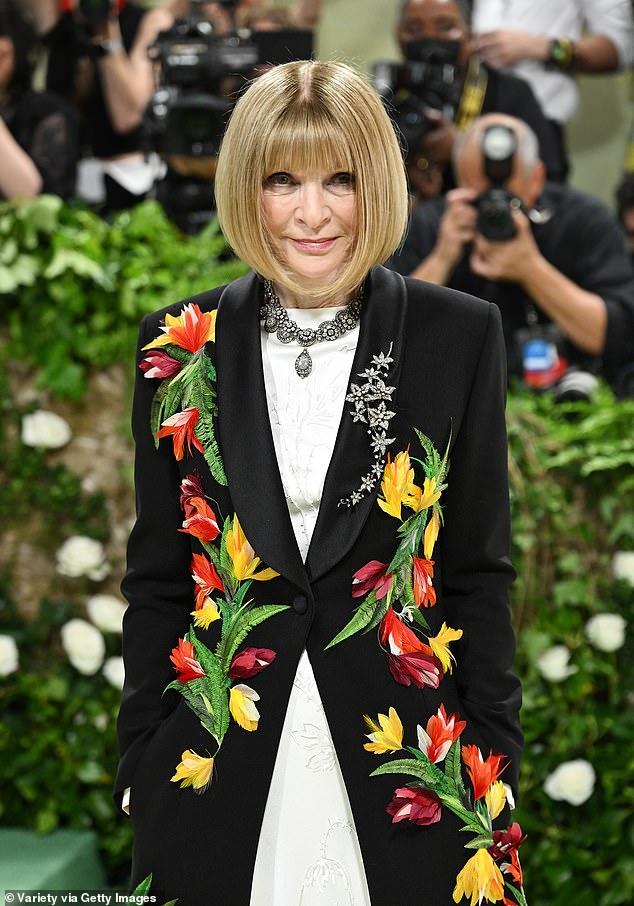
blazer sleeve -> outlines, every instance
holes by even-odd
[[[484,739],[493,751],[507,755],[510,761],[503,778],[516,792],[523,739],[519,722],[521,688],[513,669],[515,643],[508,602],[508,589],[516,575],[509,559],[510,531],[505,413],[506,367],[503,335],[499,310],[490,303],[487,323],[465,411],[452,451],[443,508],[445,523],[441,534],[443,573],[443,596],[449,625],[463,630],[463,637],[453,648],[457,662],[455,677],[466,718],[474,722]]]
[[[190,571],[191,549],[188,536],[179,532],[183,518],[180,506],[180,476],[170,441],[163,441],[156,450],[150,424],[151,406],[157,380],[145,378],[137,364],[143,357],[142,347],[159,333],[157,315],[149,315],[141,322],[132,416],[132,425],[135,447],[136,520],[129,539],[127,554],[127,569],[121,588],[129,604],[123,623],[123,651],[125,678],[117,727],[120,752],[120,761],[114,788],[115,796],[131,785],[136,765],[146,743],[160,722],[178,704],[178,697],[172,693],[162,696],[164,689],[174,677],[170,656],[171,651],[188,628],[193,604],[193,582]]]

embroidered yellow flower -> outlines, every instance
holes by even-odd
[[[486,805],[492,819],[495,819],[501,812],[506,804],[506,790],[503,781],[499,780],[491,785],[485,796]]]
[[[479,848],[476,852],[467,862],[457,877],[457,882],[453,892],[453,901],[458,904],[463,897],[471,897],[470,906],[478,906],[484,899],[488,902],[496,902],[504,898],[504,882],[500,870],[489,853],[485,848]]]
[[[382,480],[380,494],[377,500],[380,507],[388,514],[400,520],[401,516],[401,506],[414,493],[414,471],[411,465],[408,451],[398,452],[392,462],[389,452]]]
[[[437,488],[436,478],[432,477],[431,479],[426,477],[424,481],[424,485],[422,489],[414,483],[411,494],[402,501],[417,513],[427,509],[439,500],[442,491]]]
[[[194,751],[187,749],[182,754],[182,760],[177,766],[175,775],[171,779],[172,782],[180,782],[182,789],[191,786],[197,791],[204,792],[211,779],[213,769],[214,761],[213,757],[205,757],[197,755]]]
[[[373,732],[365,735],[372,741],[363,745],[365,749],[376,754],[382,754],[402,750],[403,734],[403,725],[395,709],[391,706],[388,715],[378,713],[378,724],[365,714],[364,719],[367,725]]]
[[[207,597],[202,608],[196,610],[190,613],[193,618],[195,626],[206,629],[214,622],[221,619],[221,615],[216,604],[211,598]]]
[[[254,703],[261,697],[252,688],[244,684],[238,684],[230,688],[230,697],[229,706],[231,714],[240,727],[250,732],[257,730],[260,716],[257,708]]]
[[[274,578],[280,574],[270,568],[265,568],[256,573],[257,568],[261,562],[260,558],[256,556],[240,525],[237,515],[234,514],[232,525],[226,537],[226,546],[227,552],[232,562],[234,577],[239,581],[250,579],[261,581],[266,581]]]
[[[461,638],[463,634],[462,629],[456,630],[448,626],[444,621],[439,632],[436,636],[428,638],[428,640],[433,652],[440,660],[444,671],[451,673],[453,668],[452,663],[455,659],[448,646],[452,642]]]
[[[435,507],[425,529],[424,536],[424,555],[427,560],[432,559],[433,550],[440,530],[440,516],[438,511]]]

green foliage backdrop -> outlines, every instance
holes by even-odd
[[[547,396],[532,396],[516,388],[509,396],[508,417],[516,580],[512,603],[518,638],[517,667],[525,686],[523,718],[526,741],[518,819],[530,836],[522,851],[528,899],[532,906],[624,906],[634,901],[634,795],[631,780],[634,763],[634,645],[630,634],[616,651],[605,651],[590,642],[585,624],[596,613],[619,613],[630,623],[634,615],[633,577],[617,579],[612,568],[616,551],[634,551],[634,438],[634,401],[616,401],[604,386],[594,403],[557,405]],[[24,206],[0,205],[0,299],[2,303],[3,375],[1,382],[0,479],[3,488],[0,517],[4,535],[18,532],[35,511],[41,514],[32,538],[52,560],[62,538],[79,533],[105,542],[112,529],[104,515],[103,494],[87,491],[78,476],[44,450],[27,447],[20,440],[21,418],[34,404],[18,405],[9,376],[16,364],[29,370],[53,409],[57,400],[82,400],[94,371],[118,362],[131,378],[137,324],[142,314],[238,276],[245,268],[227,256],[224,242],[213,225],[195,238],[183,239],[150,202],[106,225],[87,211],[63,207],[55,199],[44,197]],[[58,826],[95,827],[113,881],[124,881],[131,843],[128,822],[117,814],[109,796],[116,755],[114,724],[119,693],[99,674],[84,677],[71,666],[59,641],[60,627],[72,617],[83,616],[85,597],[101,587],[87,577],[55,583],[37,604],[37,618],[26,620],[12,581],[12,562],[1,558],[0,633],[15,637],[20,655],[20,669],[0,679],[0,784],[6,792],[0,807],[0,822],[45,831]],[[591,762],[597,777],[593,790],[579,806],[552,799],[543,788],[549,776],[561,763],[580,758]],[[561,679],[547,679],[538,659],[554,645],[566,645],[571,670]],[[106,637],[106,654],[118,655],[119,637]]]

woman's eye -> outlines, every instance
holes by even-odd
[[[264,183],[265,187],[287,187],[291,185],[292,181],[290,175],[285,172],[278,172],[270,175],[265,179]]]
[[[331,181],[332,184],[339,188],[354,189],[355,185],[355,179],[353,173],[341,171],[332,176]]]

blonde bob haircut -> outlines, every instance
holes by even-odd
[[[273,251],[261,209],[264,178],[278,171],[347,171],[354,175],[357,204],[357,234],[348,260],[333,283],[311,294],[318,303],[352,293],[361,285],[371,267],[384,262],[400,244],[406,230],[408,215],[408,190],[402,154],[394,128],[377,93],[364,76],[349,66],[338,62],[298,61],[276,66],[254,81],[236,104],[222,142],[215,178],[216,204],[222,231],[237,255],[259,274],[297,295],[306,294],[293,274]]]

